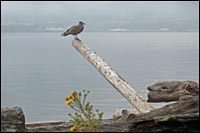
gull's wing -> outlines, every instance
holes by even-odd
[[[79,25],[75,25],[73,26],[66,31],[68,34],[73,34],[74,35],[79,33],[83,31],[83,26]]]

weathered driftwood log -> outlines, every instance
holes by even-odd
[[[38,122],[28,123],[24,126],[26,126],[26,131],[29,132],[69,132],[69,128],[73,125],[72,123],[68,123],[60,121],[47,121],[45,122]]]
[[[179,115],[164,117],[157,117],[153,119],[148,120],[136,121],[137,122],[131,121],[133,122],[128,121],[118,122],[114,122],[107,124],[102,124],[102,131],[105,132],[199,132],[199,115],[197,114],[191,114],[193,115],[188,114],[190,115],[185,115],[177,116]]]
[[[175,103],[168,105],[158,109],[156,109],[148,113],[136,115],[134,114],[133,116],[129,115],[127,119],[130,123],[129,127],[129,131],[198,131],[199,129],[197,125],[198,125],[199,117],[199,96],[196,96],[192,97],[186,97],[181,99]]]
[[[155,82],[151,85],[146,88],[150,91],[148,94],[148,102],[167,102],[174,101],[178,100],[180,96],[186,95],[190,95],[194,96],[199,95],[199,84],[193,81],[186,81],[180,82],[182,81],[157,81],[159,82]]]
[[[178,132],[187,132],[185,131],[194,132],[198,132],[199,130],[199,97],[197,96],[193,96],[189,97],[185,96],[186,97],[183,97],[178,101],[177,102],[152,111],[147,113],[140,114],[134,115],[136,114],[130,114],[126,116],[126,119],[122,119],[117,121],[109,120],[104,120],[101,125],[101,132],[124,132],[122,131],[131,132],[167,132],[171,131]],[[37,124],[39,123],[33,124],[26,124],[27,131],[30,132],[36,132],[34,131],[41,132],[68,132],[70,127],[72,126],[72,123],[65,123],[59,122],[55,123],[55,121],[52,126],[52,123]]]
[[[22,109],[18,107],[15,107],[11,108],[1,108],[1,132],[23,132],[25,129],[25,119]]]
[[[179,100],[180,98],[184,98],[198,95],[199,93],[199,87],[197,83],[192,81],[186,81],[182,82],[178,81],[159,81],[155,82],[150,86],[148,88],[150,92],[148,96],[150,96],[149,97],[148,101],[153,102],[159,102],[175,100]],[[131,109],[117,109],[114,113],[113,115],[113,119],[116,120],[124,119],[127,115],[132,114],[137,114],[139,113],[135,111],[137,110]]]
[[[183,97],[180,99],[175,103],[170,104],[163,107],[159,108],[147,113],[139,114],[135,115],[135,114],[133,115],[138,117],[134,118],[135,121],[140,121],[146,119],[146,120],[155,118],[156,117],[176,115],[191,114],[195,113],[199,113],[199,96],[193,96],[189,97],[185,96],[181,96]],[[131,118],[131,115],[127,116]],[[128,117],[127,119],[129,119]]]
[[[127,112],[127,109],[125,109],[121,112],[126,112],[120,117],[124,117],[117,120],[120,121],[128,118],[128,117],[132,118],[136,116],[138,120],[149,119],[153,119],[155,117],[159,117],[169,115],[180,115],[184,114],[195,113],[199,112],[199,105],[198,100],[199,102],[199,96],[192,96],[184,95],[186,96],[181,96],[179,100],[175,103],[170,104],[160,108],[154,110],[148,113],[138,114],[134,112],[132,114],[129,110],[129,113],[125,113]],[[133,119],[136,120],[136,118]]]
[[[88,60],[103,76],[111,85],[127,99],[129,103],[131,103],[139,112],[144,113],[153,110],[153,107],[150,106],[132,87],[118,74],[98,55],[91,49],[88,46],[81,42],[77,40],[73,40],[72,44],[75,49],[84,56],[84,58]]]
[[[199,132],[199,114],[189,114],[187,115],[179,115],[164,117],[159,117],[149,120],[145,120],[138,122],[134,122],[131,124],[129,126],[128,130],[125,131],[130,132]]]
[[[178,101],[177,102],[152,111],[147,113],[135,115],[135,114],[130,115],[127,117],[127,121],[123,121],[122,123],[126,123],[129,127],[127,131],[137,132],[150,131],[191,131],[189,132],[195,131],[199,131],[199,125],[198,127],[199,119],[199,96],[193,96],[189,97],[185,96],[186,97],[183,97]]]
[[[114,112],[113,116],[113,120],[119,120],[126,119],[128,115],[133,114],[138,114],[140,113],[136,110],[132,108],[128,109],[124,108],[122,109],[118,109]]]

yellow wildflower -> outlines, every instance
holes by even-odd
[[[67,100],[65,101],[72,99],[74,100],[75,98],[75,93],[74,92],[69,95],[65,97],[67,98],[64,98]]]
[[[72,97],[71,93],[70,95],[66,96],[65,100],[67,101],[68,100],[72,98]]]
[[[79,130],[79,131],[83,131],[84,127],[80,127]]]
[[[71,104],[71,102],[75,100],[75,97],[76,93],[74,92],[70,94],[71,95],[66,96],[65,101],[66,99],[65,104],[67,105]]]
[[[70,95],[69,95],[68,96],[67,95],[65,99],[66,101],[70,99]]]
[[[70,103],[74,100],[72,99],[70,99],[66,101],[65,104],[70,105],[68,104],[72,104]]]
[[[76,125],[74,125],[68,130],[72,131],[75,131]]]

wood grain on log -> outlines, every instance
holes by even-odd
[[[91,49],[86,45],[80,41],[76,40],[73,40],[72,44],[75,49],[81,54],[82,54],[84,58],[90,62],[102,75],[111,85],[127,99],[129,103],[130,103],[141,113],[149,112],[149,111],[153,110],[153,107],[150,106],[132,87],[118,74],[98,55]]]
[[[199,84],[193,81],[189,81],[190,80],[186,81],[159,81],[155,82],[151,85],[146,88],[149,90],[148,97],[148,102],[166,102],[175,101],[179,100],[180,97],[186,95],[196,96],[199,95]]]
[[[121,122],[123,123],[127,122],[126,123],[129,127],[127,131],[136,132],[159,132],[164,131],[171,132],[169,131],[183,132],[187,131],[191,132],[195,132],[199,131],[198,122],[199,124],[199,96],[193,96],[191,97],[185,97],[179,100],[175,103],[167,105],[161,108],[159,108],[147,113],[135,115],[135,114],[132,115],[130,114],[126,121]]]

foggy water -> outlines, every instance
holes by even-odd
[[[114,111],[120,108],[131,108],[131,105],[94,69],[91,64],[84,59],[71,45],[73,37],[60,37],[61,33],[1,33],[2,40],[1,41],[1,107],[21,106],[25,114],[26,122],[57,120],[69,120],[67,114],[72,110],[64,104],[65,96],[75,90],[86,89],[92,91],[89,95],[89,100],[95,107],[104,112],[104,118],[111,118]],[[132,32],[128,33],[102,32],[85,32],[79,36],[88,46],[94,50],[117,72],[135,89],[146,99],[148,92],[146,88],[149,84],[156,80],[193,80],[199,82],[199,32]],[[160,106],[160,104],[152,104],[155,106]]]

